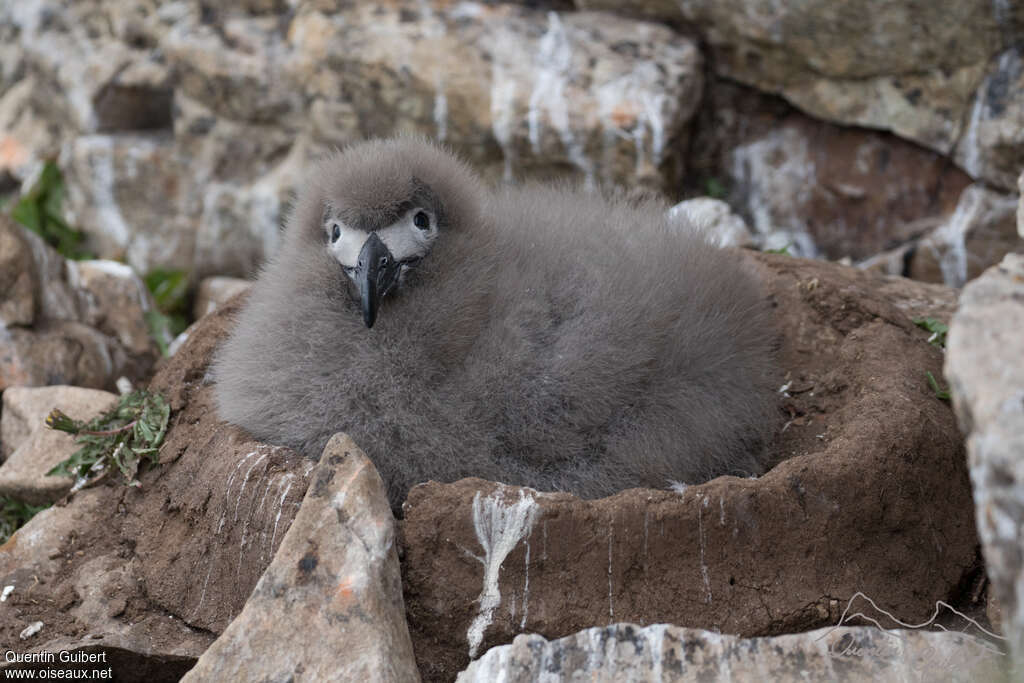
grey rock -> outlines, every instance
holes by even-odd
[[[676,4],[665,0],[577,0],[580,6],[690,22],[709,45],[716,74],[780,95],[813,116],[840,123],[888,130],[947,155],[956,151],[958,162],[975,177],[1009,190],[1007,173],[1021,165],[1019,113],[1020,92],[1017,44],[1024,29],[1024,7],[1018,3],[961,3],[951,0],[923,5],[883,0],[860,0],[838,4],[820,0],[758,5],[754,10],[743,0],[685,0]],[[980,155],[976,164],[966,160],[973,153]],[[983,125],[972,131],[971,119]]]
[[[1017,212],[1017,226],[1018,234],[1024,239],[1024,172],[1023,170],[1018,180],[1018,188],[1020,197]]]
[[[249,289],[251,285],[250,281],[244,279],[220,276],[207,278],[200,282],[196,295],[193,311],[193,315],[197,320],[211,312],[234,296]]]
[[[1024,335],[1024,255],[1011,254],[964,288],[948,334],[945,373],[962,430],[967,434],[967,445],[979,535],[993,592],[1002,609],[1003,628],[1018,667],[1024,662],[1024,597],[1018,593],[1024,574],[1024,544],[1019,533],[1024,519],[1024,363]]]
[[[1024,164],[1024,99],[1024,47],[1019,43],[1023,30],[1018,35],[1018,44],[1007,49],[995,58],[985,74],[984,80],[976,90],[953,156],[958,164],[977,180],[982,180],[1004,191],[1013,191],[1019,170]]]
[[[741,217],[732,212],[731,208],[723,201],[708,197],[699,197],[678,203],[669,210],[670,218],[684,218],[682,225],[690,224],[705,232],[711,237],[713,242],[721,246],[749,247],[755,244],[754,237]],[[673,220],[672,225],[680,225]]]
[[[36,297],[36,280],[31,251],[20,231],[0,228],[0,328],[10,325],[31,325],[35,320]]]
[[[117,397],[109,392],[70,386],[51,386],[34,388],[12,387],[3,392],[3,413],[0,424],[4,450],[12,449],[5,462],[0,467],[0,494],[34,504],[51,503],[67,493],[74,481],[67,477],[47,476],[47,472],[69,456],[79,448],[72,435],[50,429],[43,421],[52,409],[58,408],[75,419],[91,419],[110,407]]]
[[[140,278],[125,265],[110,261],[67,261],[39,237],[4,216],[0,216],[0,243],[4,246],[0,279],[9,286],[0,295],[0,390],[10,386],[36,386],[66,384],[98,388],[112,388],[119,377],[140,378],[148,375],[158,353],[145,320],[145,313],[153,307],[151,296]]]
[[[361,138],[413,131],[443,139],[493,177],[574,175],[580,179],[667,189],[680,176],[688,122],[701,96],[701,59],[695,43],[664,26],[594,13],[550,13],[511,4],[397,2],[386,5],[260,2],[202,9],[196,3],[148,3],[50,0],[3,7],[0,17],[21,51],[0,54],[13,86],[0,100],[0,123],[12,158],[6,164],[21,180],[39,160],[58,152],[66,176],[69,215],[102,257],[124,260],[142,273],[159,266],[188,269],[197,280],[208,275],[253,275],[260,261],[275,249],[281,217],[305,165],[314,157]]]
[[[457,676],[458,683],[562,681],[679,683],[715,680],[796,682],[801,681],[865,681],[887,680],[914,681],[1000,681],[1004,656],[991,643],[960,633],[849,627],[824,628],[804,633],[750,639],[664,624],[643,627],[623,622],[604,627],[591,628],[557,640],[548,640],[538,635],[518,635],[511,644],[494,647]]]
[[[263,574],[243,610],[202,656],[184,680],[193,681],[305,679],[323,681],[419,681],[405,618],[393,520],[381,478],[372,464],[349,437],[339,433],[326,446],[302,504],[270,565]]]

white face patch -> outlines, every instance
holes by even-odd
[[[409,211],[401,218],[391,225],[377,231],[376,234],[389,250],[396,261],[406,261],[422,258],[428,253],[438,233],[436,217],[428,209],[416,208]],[[329,238],[328,249],[335,259],[346,268],[355,268],[362,248],[369,235],[363,231],[349,227],[336,218],[328,218],[324,224]]]
[[[402,261],[424,257],[428,253],[433,242],[437,236],[437,222],[432,213],[425,209],[415,208],[406,213],[403,217],[393,224],[377,232],[378,236],[388,248],[396,260]],[[425,223],[427,227],[423,228],[416,226],[417,220],[421,223]],[[418,220],[416,214],[423,214]]]
[[[337,219],[332,219],[327,221],[325,226],[328,232],[329,239],[328,248],[330,252],[339,263],[346,267],[352,268],[356,266],[361,249],[368,236],[365,232],[346,226]],[[335,230],[337,235],[335,240]]]

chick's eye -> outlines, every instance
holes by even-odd
[[[430,220],[428,215],[423,211],[417,211],[413,218],[413,223],[415,227],[421,230],[427,230],[430,226]]]
[[[337,241],[340,236],[340,228],[338,224],[334,224],[332,228],[331,239],[332,243]]]

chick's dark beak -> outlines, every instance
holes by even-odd
[[[397,282],[401,268],[385,244],[375,233],[371,233],[361,249],[352,278],[359,292],[364,323],[370,329],[374,324],[380,299],[387,295]]]

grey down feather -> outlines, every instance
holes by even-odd
[[[265,265],[213,367],[219,416],[266,442],[285,445],[317,459],[332,433],[347,431],[372,459],[386,482],[392,506],[397,510],[411,486],[427,480],[449,481],[473,476],[593,498],[631,487],[663,488],[671,482],[698,483],[722,474],[753,475],[764,471],[764,445],[776,425],[774,334],[769,303],[735,252],[710,246],[698,231],[673,230],[659,201],[631,202],[567,187],[525,186],[490,190],[458,159],[426,140],[406,138],[359,143],[318,163],[299,193],[277,254]]]

